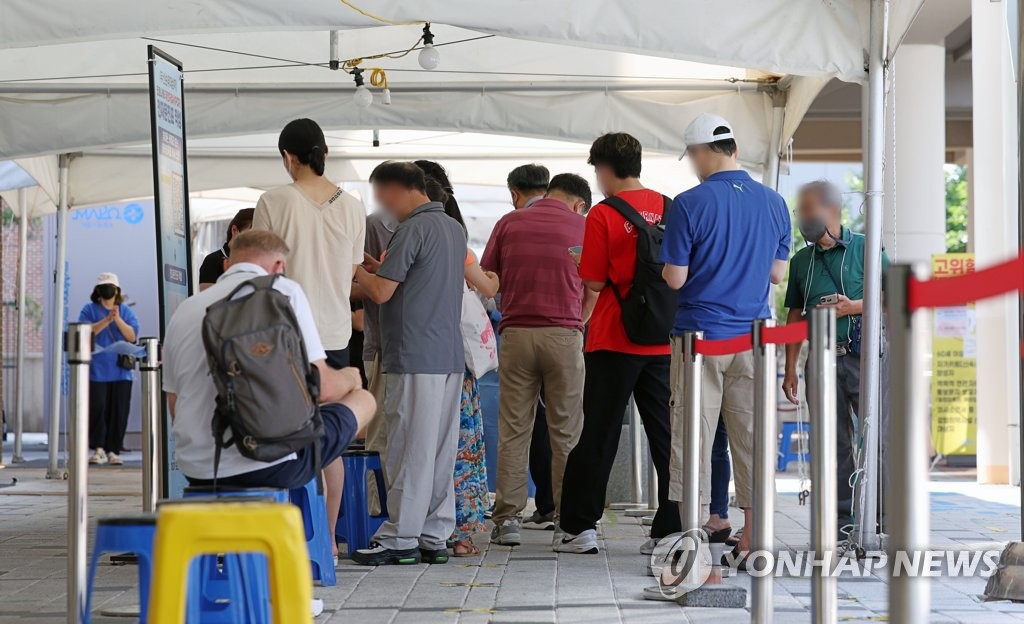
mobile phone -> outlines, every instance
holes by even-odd
[[[836,305],[839,301],[839,294],[831,294],[820,297],[819,305]]]

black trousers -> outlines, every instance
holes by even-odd
[[[553,489],[551,473],[552,452],[546,419],[546,409],[544,401],[544,391],[542,386],[540,397],[537,406],[529,453],[529,470],[535,486],[535,500],[537,511],[544,516],[551,513],[556,509],[553,498]]]
[[[584,390],[584,424],[579,442],[568,458],[563,482],[560,527],[569,534],[578,534],[585,530],[594,529],[603,512],[607,485],[617,450],[629,396],[633,395],[646,433],[658,480],[659,504],[651,530],[651,537],[657,539],[681,531],[677,504],[668,500],[669,484],[669,462],[671,453],[670,398],[670,356],[642,356],[609,351],[585,353],[586,375]]]
[[[103,448],[105,451],[119,453],[123,450],[123,441],[129,419],[132,381],[115,381],[113,382],[89,382],[89,445],[91,449]]]

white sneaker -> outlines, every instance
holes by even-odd
[[[311,611],[314,618],[322,614],[324,610],[324,603],[322,599],[318,599],[314,598],[311,603]]]
[[[639,552],[644,555],[650,555],[654,554],[656,548],[659,542],[659,540],[651,538],[644,542],[640,547]]]
[[[92,456],[88,460],[89,464],[96,465],[100,465],[108,463],[108,457],[103,448],[97,448]]]
[[[552,544],[553,548],[554,545],[561,541],[561,540],[565,535],[565,533],[557,523],[553,526]]]
[[[113,452],[109,452],[111,453],[107,453],[107,461],[110,465],[115,466],[120,466],[124,464],[124,462],[119,456],[119,455]]]
[[[597,535],[596,530],[591,529],[574,536],[565,532],[558,541],[553,544],[552,548],[555,552],[579,554],[597,554],[599,551],[597,541]]]

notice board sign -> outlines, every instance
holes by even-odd
[[[933,361],[932,404],[932,434],[936,452],[946,456],[957,455],[974,455],[976,451],[977,423],[976,416],[976,358],[977,346],[975,305],[971,304],[966,306],[935,308],[933,317],[932,338]],[[932,274],[934,278],[950,277],[972,273],[975,269],[973,253],[948,253],[932,255]]]
[[[148,51],[152,148],[158,279],[160,334],[162,338],[172,316],[179,304],[190,295],[191,275],[191,251],[185,130],[183,67],[179,61],[150,45]],[[173,440],[170,435],[171,420],[165,404],[164,424],[161,428],[163,497],[180,498],[187,481],[176,466]]]

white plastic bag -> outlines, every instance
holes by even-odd
[[[474,290],[467,288],[464,294],[462,309],[462,330],[466,364],[469,371],[479,378],[498,367],[497,342],[493,327],[485,309],[479,297]]]

